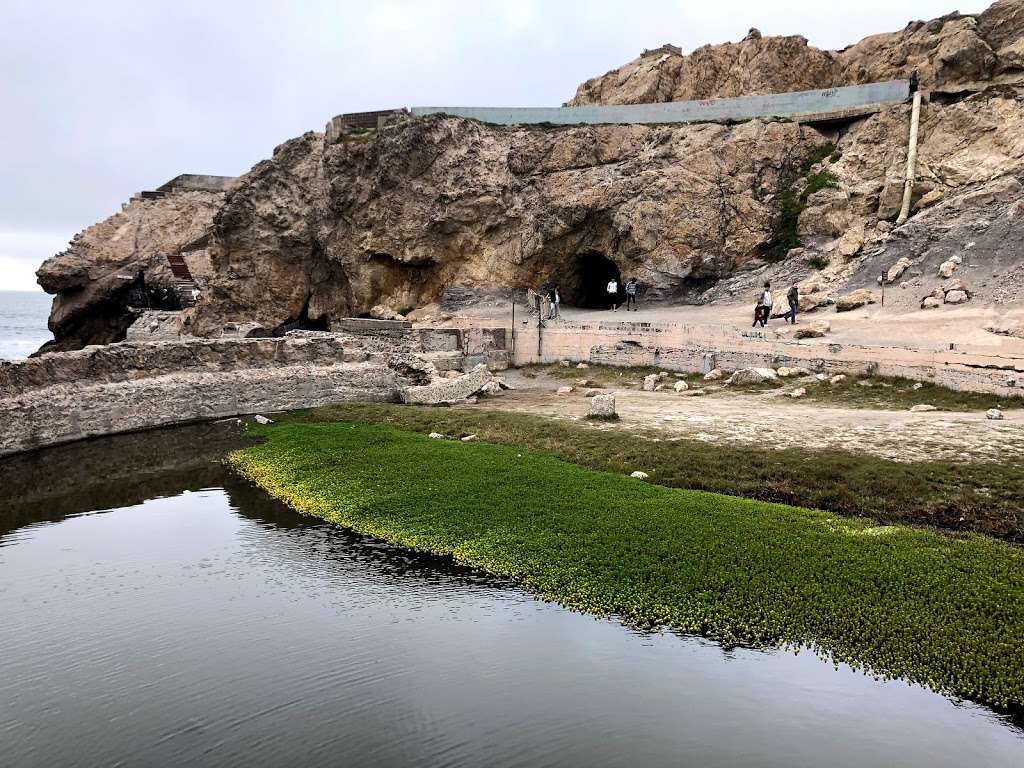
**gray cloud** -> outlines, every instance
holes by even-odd
[[[768,3],[743,0],[702,3],[662,0],[615,2],[608,0],[362,0],[358,2],[102,1],[83,3],[7,0],[0,11],[0,101],[5,106],[0,136],[0,288],[31,288],[31,270],[76,232],[111,213],[134,192],[159,185],[180,172],[241,174],[284,140],[308,130],[321,130],[327,119],[338,112],[424,104],[556,105],[571,97],[579,83],[634,58],[643,49],[671,41],[689,50],[705,43],[741,39],[751,25],[767,34],[802,34],[821,47],[840,48],[868,34],[899,29],[911,18],[932,18],[950,10],[950,0],[914,0],[897,3],[870,0],[838,6],[813,1]]]

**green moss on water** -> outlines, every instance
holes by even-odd
[[[231,463],[242,474],[299,511],[407,547],[452,557],[458,562],[512,578],[544,598],[599,615],[617,615],[630,624],[697,633],[729,642],[806,645],[825,656],[860,666],[877,675],[906,677],[935,689],[998,704],[1024,702],[1024,553],[1004,543],[978,536],[955,538],[931,531],[837,517],[829,513],[714,494],[661,487],[615,474],[593,471],[526,448],[442,440],[381,425],[287,421],[258,430],[267,442],[232,454]]]

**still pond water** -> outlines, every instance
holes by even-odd
[[[1018,723],[975,704],[955,702],[902,682],[879,682],[811,655],[734,649],[670,634],[643,634],[534,600],[516,587],[430,557],[419,557],[292,513],[222,470],[218,458],[240,439],[233,423],[110,438],[0,462],[0,764],[8,768],[75,766],[730,766],[1024,766],[1024,737]]]

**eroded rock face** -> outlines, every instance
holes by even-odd
[[[685,56],[668,45],[582,84],[567,105],[652,103],[807,90],[904,78],[917,68],[925,88],[948,88],[995,79],[1020,81],[1024,56],[1024,4],[1019,0],[1001,0],[979,15],[952,14],[927,22],[915,21],[899,32],[873,35],[839,52],[814,48],[801,36],[766,37],[750,34],[742,42],[702,47]]]

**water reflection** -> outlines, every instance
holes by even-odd
[[[436,558],[415,555],[297,515],[223,471],[219,456],[243,439],[234,424],[108,439],[0,463],[6,497],[0,517],[0,733],[4,766],[119,765],[655,765],[745,766],[1014,765],[1024,760],[1024,741],[1005,719],[972,704],[957,704],[901,682],[880,683],[843,668],[837,672],[811,655],[732,649],[667,634],[640,634],[533,600],[508,584]]]

